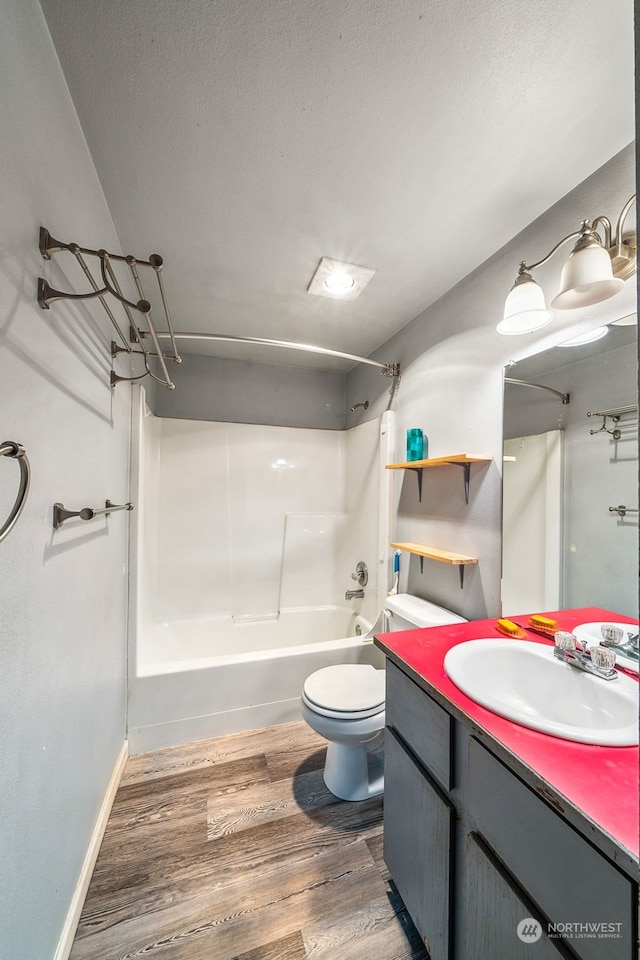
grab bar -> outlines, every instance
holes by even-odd
[[[0,456],[8,456],[18,460],[20,467],[20,483],[17,497],[6,521],[0,529],[0,541],[6,538],[19,518],[26,501],[30,485],[30,465],[24,447],[15,441],[5,441],[0,446]]]
[[[121,505],[115,505],[109,500],[105,500],[105,508],[93,508],[85,507],[78,511],[70,511],[65,509],[63,504],[58,502],[54,504],[53,511],[53,523],[54,529],[58,528],[67,520],[71,518],[79,518],[84,521],[90,520],[101,515],[109,516],[110,513],[124,510],[131,511],[134,507],[133,503],[128,503]]]

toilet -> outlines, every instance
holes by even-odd
[[[385,718],[385,671],[366,664],[337,664],[317,670],[307,678],[303,686],[301,708],[303,718],[313,730],[329,741],[323,775],[326,786],[338,798],[346,800],[362,800],[382,794],[384,785],[383,754]],[[408,594],[388,596],[382,616],[382,626],[374,628],[378,632],[390,632],[466,622],[463,618],[442,607]],[[372,638],[373,631],[362,640]]]

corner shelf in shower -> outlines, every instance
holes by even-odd
[[[417,472],[419,501],[422,502],[422,474],[424,469],[449,466],[459,466],[463,468],[464,477],[465,504],[469,503],[470,466],[474,463],[490,463],[493,457],[479,454],[462,453],[443,457],[412,461],[408,461],[386,465],[386,469],[401,470],[411,470]]]
[[[443,550],[438,548],[416,543],[408,542],[392,542],[391,547],[398,550],[419,556],[421,574],[423,571],[423,562],[425,558],[452,565],[459,566],[460,585],[463,589],[464,581],[464,570],[466,565],[477,564],[479,559]]]

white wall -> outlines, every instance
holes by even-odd
[[[0,819],[0,952],[13,960],[47,960],[54,956],[102,801],[125,736],[125,653],[127,513],[52,531],[52,505],[58,500],[71,509],[99,505],[107,498],[123,503],[128,492],[129,388],[109,389],[109,322],[91,307],[60,304],[43,313],[36,303],[36,279],[40,274],[64,289],[80,280],[67,264],[43,261],[38,250],[38,228],[42,223],[63,240],[118,250],[117,238],[40,9],[35,0],[1,0],[0,67],[3,95],[0,107],[0,168],[2,172],[0,299],[0,440],[16,440],[25,445],[32,466],[32,488],[23,514],[9,537],[0,544],[0,772],[2,785]],[[14,461],[0,460],[0,523],[15,495],[19,470]]]
[[[262,362],[183,354],[183,364],[171,366],[170,374],[177,389],[170,391],[160,385],[154,385],[153,395],[149,397],[150,406],[158,416],[176,419],[189,419],[316,428],[334,430],[344,429],[346,376],[342,373]],[[269,348],[262,351],[283,357],[282,351]]]
[[[376,614],[378,571],[377,552],[379,464],[378,459],[378,424],[370,422],[345,432],[259,425],[155,418],[149,415],[143,419],[143,555],[140,563],[141,619],[168,620],[226,614],[236,619],[273,617],[285,607],[343,604],[345,591],[356,586],[349,576],[360,559],[366,562],[371,574],[364,601],[352,601],[354,608],[369,618]]]
[[[501,337],[495,329],[521,260],[530,261],[543,257],[561,237],[576,229],[583,218],[605,214],[614,220],[635,190],[634,152],[631,144],[413,321],[371,355],[376,359],[402,363],[402,378],[394,399],[390,397],[389,384],[361,365],[348,374],[347,408],[364,395],[372,401],[367,416],[374,418],[390,405],[397,412],[397,449],[403,450],[406,428],[420,426],[428,433],[430,456],[467,452],[491,455],[493,462],[489,467],[471,467],[471,503],[465,507],[459,468],[425,471],[422,505],[418,503],[416,477],[397,472],[398,511],[396,539],[420,542],[480,558],[477,567],[466,571],[464,590],[460,590],[457,573],[446,565],[425,561],[421,576],[418,559],[403,555],[401,584],[419,595],[432,599],[471,619],[497,615],[500,609],[501,539],[502,378],[505,363],[542,350],[620,313],[624,303],[635,309],[635,278],[627,282],[625,291],[616,298],[587,311],[556,312],[553,323],[539,333],[516,337]],[[559,254],[535,275],[550,297],[557,291],[563,258]],[[461,223],[461,242],[474,242],[464,234],[464,210],[454,211]],[[425,250],[425,269],[429,269]]]

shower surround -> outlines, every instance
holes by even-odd
[[[298,718],[301,683],[315,669],[335,662],[372,662],[377,655],[370,642],[359,639],[376,618],[386,596],[389,559],[389,479],[383,465],[392,459],[392,413],[347,431],[336,431],[155,418],[145,406],[143,388],[136,388],[133,417],[133,499],[139,505],[132,537],[129,738],[132,753]],[[356,586],[350,576],[361,559],[369,566],[369,579],[364,598],[345,602],[345,591]]]

